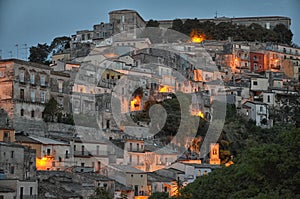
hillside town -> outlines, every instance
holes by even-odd
[[[150,27],[140,14],[133,10],[114,10],[109,13],[109,22],[101,22],[86,30],[75,30],[68,44],[57,50],[52,55],[50,65],[19,59],[0,59],[0,198],[8,199],[45,198],[62,198],[77,199],[90,198],[96,190],[105,192],[109,198],[147,199],[155,192],[166,192],[170,196],[176,196],[181,186],[185,186],[223,166],[228,167],[233,164],[233,159],[224,162],[220,156],[220,148],[217,137],[206,141],[205,148],[192,147],[201,128],[197,123],[203,121],[213,126],[211,131],[218,137],[220,130],[214,124],[223,125],[226,118],[226,108],[233,107],[235,113],[263,129],[268,129],[281,122],[299,126],[300,47],[272,42],[250,41],[236,41],[230,37],[225,40],[210,40],[195,30],[188,36],[171,30],[174,20],[158,20],[158,27]],[[215,24],[228,23],[250,26],[254,23],[271,30],[280,23],[290,30],[291,19],[287,17],[269,16],[258,17],[198,19],[200,23],[208,21]],[[165,122],[174,117],[170,112],[161,110],[162,106],[172,106],[179,103],[181,118],[176,118],[175,133],[168,132],[164,126]],[[160,41],[155,41],[154,37],[159,37]]]

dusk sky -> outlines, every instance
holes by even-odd
[[[78,30],[88,29],[92,29],[93,25],[102,22],[108,22],[108,12],[117,9],[132,9],[138,11],[145,20],[154,19],[197,18],[213,18],[218,11],[218,18],[223,16],[230,17],[259,16],[286,16],[292,18],[292,24],[291,28],[294,35],[293,42],[300,45],[300,4],[299,0],[248,0],[209,0],[205,1],[201,0],[148,0],[82,0],[48,0],[0,0],[0,51],[2,58],[9,58],[12,50],[12,57],[17,57],[17,51],[15,45],[19,44],[19,58],[26,58],[24,47],[26,43],[28,47],[42,43],[50,43],[52,39],[58,36],[70,36]]]

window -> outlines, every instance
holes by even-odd
[[[11,158],[14,158],[14,151],[11,151]]]
[[[106,102],[106,111],[110,111],[110,102]]]
[[[43,86],[45,86],[45,75],[41,75],[40,81],[40,85]]]
[[[30,187],[30,196],[34,195],[33,194],[33,187]]]
[[[64,81],[60,80],[58,82],[58,89],[61,94],[63,90],[63,82]]]
[[[110,120],[106,120],[106,129],[109,129],[110,127]]]
[[[20,114],[22,116],[24,116],[24,109],[21,109]]]
[[[35,75],[36,74],[32,73],[30,75],[30,82],[33,86],[35,83]]]
[[[253,81],[253,85],[258,85],[258,82],[257,81]]]
[[[84,155],[85,149],[84,145],[82,145],[81,148],[82,155]]]
[[[24,191],[24,187],[20,187],[20,199],[23,199]]]
[[[31,117],[34,118],[35,117],[35,113],[33,109],[31,112]]]
[[[267,102],[270,103],[270,96],[268,94],[267,98]]]
[[[33,91],[35,90],[31,91],[31,101],[34,102],[35,102],[35,91]]]
[[[23,100],[24,100],[24,89],[20,89],[20,99]]]
[[[129,162],[132,163],[132,155],[129,155]]]
[[[41,103],[45,103],[45,92],[41,92]]]
[[[96,153],[97,157],[99,155],[100,147],[99,146],[95,147],[97,148]]]
[[[61,107],[63,103],[63,98],[58,98],[57,101],[58,101],[58,105]]]
[[[260,107],[260,111],[262,112],[263,111],[263,107],[261,105]]]
[[[19,80],[22,84],[24,81],[24,71],[22,71],[24,70],[20,71],[19,78]]]
[[[130,146],[129,151],[132,151],[132,143],[130,143]]]
[[[4,136],[5,140],[7,138],[9,138],[9,132],[4,131],[6,132],[4,132]]]
[[[139,165],[139,156],[137,156],[137,165]]]
[[[109,79],[110,75],[108,73],[106,76],[106,79]]]
[[[65,158],[68,159],[69,157],[69,151],[67,149],[65,153]]]
[[[137,144],[137,151],[139,151],[139,144]]]
[[[99,160],[97,164],[98,164],[98,171],[102,170],[101,169],[101,162]]]
[[[47,149],[47,156],[50,156],[51,152],[51,149]]]
[[[120,77],[122,76],[118,75],[118,79],[122,78]]]

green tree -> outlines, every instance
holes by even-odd
[[[44,121],[47,122],[54,122],[55,120],[55,119],[60,112],[60,110],[58,106],[58,102],[52,97],[51,98],[45,106],[44,113]]]
[[[152,19],[148,21],[146,25],[146,27],[159,27],[159,22],[156,20],[152,20]]]
[[[173,19],[172,26],[171,28],[176,31],[181,32],[183,32],[183,23],[181,19],[175,19],[174,21]]]
[[[291,44],[292,42],[293,33],[284,25],[283,24],[279,24],[275,26],[273,30],[276,34],[277,32],[278,38],[278,42],[285,44]]]
[[[34,46],[30,47],[30,52],[29,61],[44,64],[50,64],[50,62],[48,58],[48,56],[51,50],[50,46],[45,43],[46,44],[39,44],[36,46]]]
[[[153,192],[149,198],[150,199],[169,199],[169,194],[166,192],[154,192],[154,194]]]
[[[30,50],[29,61],[39,63],[48,65],[52,62],[50,62],[50,57],[51,57],[53,53],[61,52],[66,49],[70,48],[70,43],[71,39],[70,37],[62,36],[63,37],[58,37],[54,38],[50,45],[46,44],[47,43],[41,44],[36,45],[38,46],[34,46],[30,47]]]
[[[63,37],[58,37],[54,38],[52,42],[51,43],[50,48],[52,52],[52,53],[56,53],[61,52],[66,49],[70,48],[70,44],[71,38],[66,36],[61,36]]]
[[[300,178],[300,169],[299,171],[300,156],[298,152],[300,144],[300,128],[296,129],[292,127],[283,127],[281,126],[266,130],[258,128],[254,130],[249,128],[243,133],[247,134],[248,138],[240,138],[245,142],[245,147],[241,147],[234,164],[227,168],[222,168],[215,170],[207,176],[200,177],[180,191],[181,195],[179,198],[190,198],[194,199],[199,198],[300,198],[300,192],[298,188]],[[257,137],[261,133],[270,138],[267,139],[263,136]]]

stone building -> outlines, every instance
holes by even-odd
[[[6,143],[0,142],[0,169],[2,169],[7,179],[13,179],[24,180],[33,179],[35,176],[35,161],[36,154],[35,150],[31,149],[28,147],[13,143]]]
[[[1,90],[3,90],[0,95],[0,106],[7,112],[12,125],[16,131],[27,130],[38,133],[43,129],[43,113],[45,104],[50,98],[50,69],[48,66],[15,59],[11,59],[7,60],[1,60],[0,65],[2,76],[0,82],[1,86]]]
[[[72,82],[70,74],[68,72],[52,71],[51,72],[51,88],[50,93],[51,91],[51,97],[53,97],[58,103],[59,107],[63,109],[64,112],[71,113],[72,109],[71,101],[71,97],[70,95],[72,91]]]
[[[139,15],[139,13],[133,10],[117,10],[109,12],[109,23],[112,24],[113,28],[113,34],[115,34],[119,33],[123,31],[132,31],[135,29],[141,29],[145,27],[146,23],[143,18]]]

